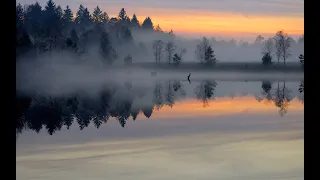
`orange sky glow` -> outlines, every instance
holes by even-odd
[[[237,38],[246,37],[255,37],[259,34],[270,36],[275,34],[279,30],[283,30],[289,34],[298,36],[304,33],[304,18],[297,16],[256,15],[247,16],[240,14],[225,12],[213,12],[209,11],[205,12],[204,11],[198,12],[196,10],[180,11],[176,12],[168,10],[164,11],[160,9],[152,8],[154,9],[146,8],[136,8],[134,14],[135,12],[141,24],[145,18],[150,15],[155,27],[158,23],[164,31],[170,31],[170,29],[179,34],[185,34],[187,35],[194,34],[210,36],[225,36]],[[116,17],[118,14],[110,14],[110,17]],[[133,13],[128,12],[129,17],[131,18]]]
[[[274,105],[274,102],[267,103],[266,101],[259,102],[253,97],[246,96],[242,97],[234,97],[233,99],[229,97],[216,98],[215,100],[210,100],[207,105],[204,109],[203,103],[197,100],[193,99],[186,100],[181,102],[176,102],[172,108],[168,106],[164,106],[159,110],[154,109],[151,117],[152,119],[171,118],[184,118],[197,117],[214,116],[235,114],[244,113],[271,113],[273,114],[278,112],[279,108]],[[296,99],[293,99],[289,104],[288,108],[288,112],[295,112],[304,110],[304,105]],[[137,119],[145,119],[144,115],[140,113]]]

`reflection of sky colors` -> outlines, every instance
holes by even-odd
[[[196,100],[190,99],[180,102],[175,103],[172,108],[168,106],[163,106],[159,111],[155,110],[152,115],[152,118],[182,118],[195,116],[199,117],[203,116],[208,117],[220,115],[234,114],[251,113],[257,114],[262,113],[271,113],[275,114],[279,109],[274,104],[274,102],[269,102],[265,100],[258,102],[254,97],[246,96],[241,97],[236,97],[232,98],[226,97],[220,97],[213,100],[209,100],[208,105],[204,108],[204,104]],[[295,113],[300,111],[304,108],[303,104],[296,99],[289,102],[288,111],[291,113]],[[143,115],[139,115],[138,119],[143,118]]]
[[[148,138],[133,140],[94,142],[86,144],[81,144],[64,146],[57,144],[58,145],[48,147],[44,150],[36,146],[32,148],[33,151],[18,153],[17,158],[17,179],[75,179],[79,180],[84,179],[189,179],[246,179],[303,179],[303,135],[302,131],[290,131],[281,132],[231,133],[207,133],[187,134],[156,138]]]
[[[179,34],[186,36],[212,35],[217,36],[223,36],[239,38],[247,38],[254,39],[255,36],[260,33],[266,36],[273,34],[278,30],[282,29],[293,35],[300,35],[304,33],[304,1],[297,1],[281,0],[277,1],[263,0],[254,1],[250,0],[233,0],[223,1],[201,0],[195,1],[191,0],[175,1],[164,0],[160,2],[155,0],[138,0],[134,1],[128,0],[108,1],[96,0],[92,1],[76,0],[67,1],[55,0],[55,2],[63,7],[69,5],[75,13],[81,3],[91,11],[98,5],[112,17],[117,16],[122,6],[126,9],[129,16],[132,17],[133,12],[137,14],[138,19],[142,22],[146,16],[150,16],[156,26],[158,23],[164,30],[168,31],[172,29]],[[17,0],[17,2],[26,3],[30,4],[35,2],[35,0]],[[43,7],[47,0],[38,0]]]

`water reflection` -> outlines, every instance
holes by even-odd
[[[173,80],[168,81],[156,81],[152,87],[143,91],[135,91],[132,82],[127,82],[122,86],[113,86],[105,89],[98,94],[90,95],[83,92],[67,96],[46,96],[42,95],[26,96],[19,96],[16,100],[17,107],[16,126],[16,130],[17,134],[22,133],[24,129],[30,129],[38,133],[44,128],[51,135],[63,127],[69,128],[76,121],[81,130],[93,123],[96,128],[100,128],[101,124],[105,123],[111,118],[117,119],[123,128],[131,116],[134,121],[141,114],[150,119],[154,111],[161,113],[168,107],[174,109],[177,102],[179,102],[179,106],[187,105],[190,100],[197,100],[197,102],[202,104],[203,108],[208,108],[218,102],[216,99],[216,91],[219,87],[219,82],[208,80],[202,81],[195,87],[193,91],[186,92],[187,87],[181,81]],[[280,116],[284,116],[288,111],[290,104],[295,97],[303,104],[303,97],[304,85],[303,81],[295,91],[299,92],[297,95],[293,94],[293,90],[286,85],[286,81],[278,81],[274,82],[265,80],[261,82],[261,90],[260,94],[242,95],[227,94],[223,91],[219,97],[228,97],[227,102],[226,109],[232,109],[237,102],[234,98],[243,96],[248,97],[255,96],[256,102],[259,103],[263,102],[269,106],[278,107]],[[242,98],[241,103],[248,103],[249,99],[244,102]],[[183,111],[188,111],[186,106]]]

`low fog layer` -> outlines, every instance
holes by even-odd
[[[198,70],[196,71],[172,70],[151,70],[140,68],[125,68],[119,67],[113,68],[109,67],[105,67],[97,60],[80,62],[74,59],[71,59],[66,56],[60,55],[60,58],[56,56],[44,58],[32,61],[18,62],[16,70],[16,87],[18,91],[33,93],[37,92],[55,94],[61,94],[75,92],[82,90],[89,91],[93,93],[105,87],[110,87],[127,82],[137,83],[141,86],[141,90],[146,86],[154,84],[158,80],[175,80],[188,82],[187,77],[190,72],[191,74],[190,79],[192,83],[205,80],[220,80],[243,81],[280,80],[293,80],[298,81],[303,80],[303,73],[284,73],[280,72],[248,73],[224,72],[210,72]],[[156,72],[156,76],[152,76],[152,72]]]

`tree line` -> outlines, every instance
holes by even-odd
[[[37,2],[33,4],[23,6],[19,3],[16,7],[16,55],[18,61],[22,57],[38,57],[44,53],[57,52],[67,52],[79,56],[83,55],[90,51],[92,46],[96,47],[99,51],[99,55],[104,62],[111,64],[120,58],[123,58],[123,62],[128,65],[133,63],[133,55],[126,52],[121,53],[116,50],[116,46],[128,46],[136,52],[145,53],[146,49],[143,43],[136,44],[132,34],[133,30],[145,31],[163,33],[172,38],[166,42],[160,39],[154,40],[152,45],[154,60],[158,65],[164,58],[168,64],[178,66],[183,61],[183,57],[187,51],[185,48],[178,48],[174,41],[174,34],[172,30],[168,32],[164,32],[158,24],[155,27],[150,17],[146,17],[141,24],[135,14],[130,18],[123,7],[117,17],[110,17],[97,6],[92,13],[84,6],[80,5],[74,17],[72,10],[67,5],[64,10],[60,5],[56,5],[52,0],[48,0],[44,8]],[[260,35],[255,39],[255,44],[263,44],[262,55],[262,64],[268,66],[273,64],[272,58],[275,57],[278,63],[282,60],[285,65],[291,55],[290,48],[294,40],[288,34],[283,31],[278,31],[274,37],[266,40]],[[195,57],[201,64],[210,65],[215,65],[218,61],[215,55],[214,47],[206,37],[203,37],[196,47],[195,52]],[[302,53],[298,58],[303,66],[304,64],[304,57]],[[297,43],[304,42],[304,36],[301,36]],[[243,42],[241,46],[245,46]]]
[[[286,64],[288,58],[292,55],[291,53],[291,49],[290,49],[294,40],[293,38],[283,31],[278,31],[274,37],[270,38],[263,42],[264,47],[263,45],[262,53],[263,57],[262,58],[262,64],[268,66],[274,63],[272,60],[275,55],[278,65],[280,62],[280,60],[282,60],[284,65]],[[304,56],[305,55],[301,54],[296,58],[299,58],[299,61],[302,66],[304,65]],[[298,42],[300,43],[304,42],[304,35],[303,35],[299,37]],[[263,40],[263,36],[258,36],[256,40],[256,41]]]
[[[82,5],[80,5],[74,17],[72,10],[67,5],[64,10],[60,5],[56,5],[52,0],[48,0],[43,9],[38,2],[30,5],[23,6],[19,3],[16,7],[16,56],[18,61],[22,57],[38,57],[44,53],[55,51],[56,52],[70,52],[76,55],[80,56],[88,51],[90,46],[96,46],[99,50],[100,56],[105,62],[112,63],[119,58],[119,54],[114,47],[128,44],[134,47],[138,51],[143,51],[143,45],[139,44],[137,48],[134,43],[132,35],[132,30],[135,29],[143,31],[159,32],[173,35],[173,31],[167,32],[162,31],[159,25],[155,26],[150,17],[146,17],[141,24],[135,14],[130,19],[123,7],[120,11],[118,17],[110,17],[97,6],[92,13]],[[127,54],[124,61],[129,64],[131,55]]]

